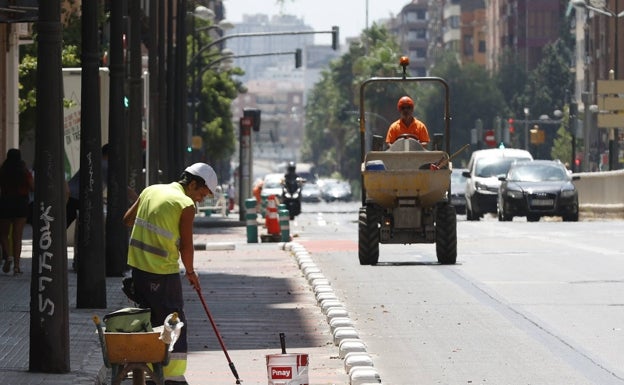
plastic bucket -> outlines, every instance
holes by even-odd
[[[303,354],[294,353],[290,354],[274,354],[266,356],[268,379],[268,385],[308,385],[308,354]]]

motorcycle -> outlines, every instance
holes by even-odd
[[[295,178],[286,178],[282,184],[282,203],[285,204],[289,212],[290,219],[292,220],[301,213],[301,192],[304,181],[302,178],[299,177]]]

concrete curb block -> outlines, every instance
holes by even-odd
[[[357,339],[353,338],[346,338],[339,342],[339,357],[344,359],[348,353],[355,352],[366,353],[366,346],[358,337]]]
[[[368,353],[356,352],[350,352],[345,355],[344,363],[345,370],[348,374],[353,367],[372,367],[374,366],[372,358]]]
[[[333,335],[335,329],[341,327],[354,327],[354,325],[351,319],[347,317],[334,317],[329,323],[332,334]]]
[[[321,273],[310,273],[306,278],[308,282],[309,283],[311,284],[313,280],[318,279],[323,279],[326,277]]]
[[[376,369],[372,367],[367,367],[357,366],[352,368],[349,372],[350,381],[350,385],[361,385],[373,383],[377,384],[381,383],[380,375]]]
[[[317,285],[313,287],[313,293],[315,294],[315,298],[319,293],[326,293],[330,292],[333,293],[333,289],[328,285]]]
[[[301,269],[304,274],[306,276],[312,273],[319,273],[321,272],[319,268],[315,265],[309,265],[305,266]]]
[[[359,336],[355,328],[351,327],[338,327],[334,330],[333,334],[334,338],[334,345],[339,346],[341,341],[345,339],[359,339]]]
[[[312,279],[308,282],[314,287],[319,285],[323,285],[330,286],[330,284],[329,280],[323,277],[317,277]]]
[[[323,301],[323,300],[327,300],[331,299],[334,300],[338,300],[337,296],[332,292],[327,292],[323,293],[319,293],[316,297],[317,301],[319,305],[320,306]]]
[[[337,308],[344,308],[343,303],[338,300],[327,299],[322,301],[320,305],[322,312],[326,315],[330,309]]]

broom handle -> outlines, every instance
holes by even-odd
[[[228,353],[223,340],[214,321],[212,316],[204,299],[200,289],[196,288],[198,295],[210,322],[227,360],[230,368],[234,376],[237,380],[237,384],[240,384],[239,376],[235,367]]]

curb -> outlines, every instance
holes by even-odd
[[[348,311],[335,294],[328,279],[322,273],[316,265],[308,251],[301,245],[295,242],[280,243],[280,248],[291,253],[295,258],[300,269],[304,275],[314,294],[321,312],[326,316],[328,325],[332,334],[334,343],[338,348],[339,356],[344,362],[344,368],[349,377],[350,385],[364,385],[381,384],[381,378],[375,367],[371,356],[366,350],[366,345],[360,338],[352,320],[349,318]]]

